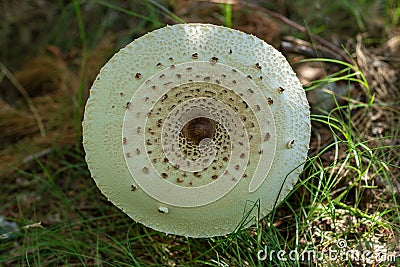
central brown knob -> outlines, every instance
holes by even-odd
[[[216,129],[217,124],[214,120],[207,118],[203,117],[199,117],[192,120],[185,124],[183,128],[182,129],[182,133],[185,138],[189,141],[194,143],[195,145],[199,145],[200,141],[206,138],[208,138],[212,139],[214,136]]]

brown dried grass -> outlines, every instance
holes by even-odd
[[[80,59],[79,54],[72,50],[67,56],[63,57],[61,52],[56,47],[48,46],[46,54],[38,56],[27,61],[21,69],[5,77],[0,85],[0,125],[1,129],[0,136],[0,177],[9,175],[19,168],[26,168],[34,158],[47,155],[43,151],[50,152],[55,149],[79,143],[80,135],[79,121],[81,114],[75,115],[83,109],[76,107],[76,98],[79,85],[79,67]],[[84,91],[84,97],[88,97],[88,89],[101,67],[114,50],[113,35],[106,35],[89,56],[86,63]],[[29,102],[37,111],[40,118],[36,119]],[[17,86],[25,91],[27,98],[23,98]],[[43,132],[39,124],[43,125]]]

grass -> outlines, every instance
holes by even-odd
[[[398,99],[390,104],[379,100],[361,66],[330,59],[308,59],[298,64],[315,64],[326,72],[325,76],[306,85],[305,89],[309,92],[341,82],[355,89],[355,94],[337,94],[332,88],[326,91],[335,107],[312,114],[313,134],[310,153],[303,172],[293,191],[266,217],[249,229],[241,229],[227,236],[204,239],[195,239],[159,233],[134,222],[105,199],[92,181],[84,159],[84,153],[80,144],[80,125],[84,100],[92,77],[99,69],[90,72],[94,62],[101,62],[97,68],[104,63],[104,59],[93,59],[93,51],[99,51],[94,44],[112,26],[118,27],[119,23],[134,20],[136,25],[116,35],[114,45],[122,46],[129,41],[126,36],[133,38],[149,30],[160,27],[167,21],[184,22],[177,15],[156,1],[133,2],[103,1],[88,1],[84,3],[75,0],[70,3],[60,3],[62,14],[56,25],[62,30],[69,31],[67,25],[76,25],[70,36],[74,36],[74,40],[65,40],[65,50],[78,46],[80,55],[66,65],[76,71],[77,83],[64,104],[72,108],[72,142],[64,145],[56,144],[45,156],[35,157],[27,166],[18,168],[2,177],[2,193],[0,197],[0,215],[5,215],[7,220],[14,221],[20,226],[19,231],[12,233],[12,238],[0,239],[0,265],[9,266],[251,266],[357,266],[362,262],[343,259],[338,263],[328,261],[324,249],[337,247],[339,241],[346,240],[348,247],[360,250],[372,250],[387,246],[387,253],[397,253],[396,262],[391,262],[392,266],[400,263],[398,241],[400,235],[399,182],[399,158],[398,130],[393,128],[375,135],[370,132],[378,126],[370,123],[376,112],[400,114],[394,107],[400,103]],[[222,15],[221,24],[234,28],[234,9],[230,5],[222,4],[218,7]],[[390,15],[387,25],[393,27],[398,24],[398,8],[395,1],[385,1],[385,12]],[[289,251],[295,250],[300,251],[314,251],[321,259],[317,262],[290,257]],[[94,31],[89,22],[96,19],[86,15],[85,11],[91,7],[95,17],[102,14],[104,23],[100,30]],[[56,131],[68,131],[68,127],[60,129],[58,125],[67,117],[60,112],[54,116]],[[360,29],[367,29],[365,13],[354,13]],[[57,32],[50,41],[61,46],[66,37]],[[33,154],[28,147],[20,150],[25,156]],[[254,209],[258,209],[258,203],[247,203]],[[345,1],[344,9],[348,8],[350,1]],[[52,138],[51,133],[47,133],[47,138]],[[368,7],[365,2],[361,8]],[[1,73],[7,75],[3,68]]]

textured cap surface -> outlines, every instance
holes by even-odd
[[[250,210],[250,216],[246,227],[256,222],[258,210],[263,217],[271,210],[276,202],[282,200],[296,183],[307,155],[310,133],[309,107],[302,86],[285,58],[275,49],[257,37],[224,27],[205,24],[180,24],[162,28],[137,39],[115,54],[102,69],[91,89],[85,112],[83,124],[83,142],[86,153],[86,159],[93,178],[104,195],[114,204],[136,221],[162,232],[195,237],[223,235],[234,231]],[[253,207],[258,202],[260,209]]]

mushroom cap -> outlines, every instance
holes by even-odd
[[[166,233],[195,237],[209,237],[231,233],[240,226],[248,227],[269,213],[291,190],[296,182],[306,160],[310,136],[310,118],[309,107],[303,88],[289,64],[281,53],[257,37],[225,27],[206,24],[178,24],[153,31],[135,40],[113,56],[101,70],[91,88],[85,111],[83,125],[83,143],[86,154],[86,160],[92,176],[102,193],[115,205],[134,220],[152,228]]]

